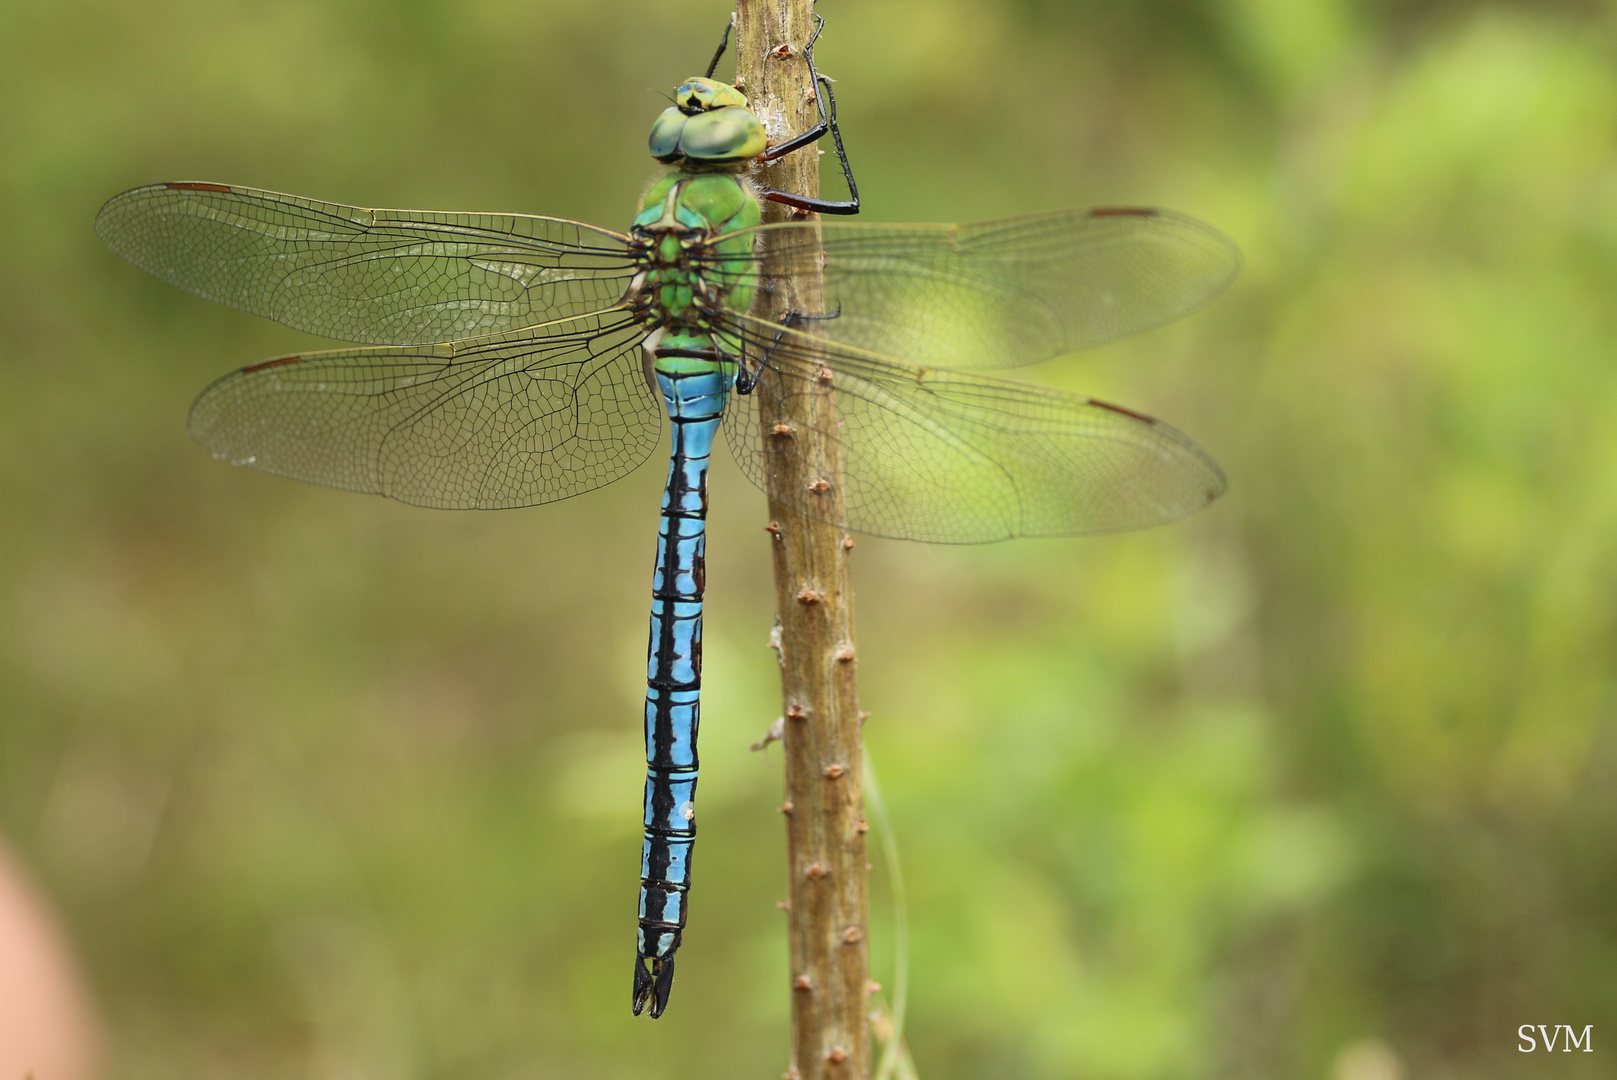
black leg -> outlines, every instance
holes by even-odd
[[[834,110],[829,117],[821,91],[821,78],[815,67],[812,57],[813,47],[823,29],[824,18],[815,13],[816,26],[804,48],[804,57],[810,69],[812,86],[815,92],[819,122],[811,129],[776,146],[768,148],[761,157],[769,162],[816,141],[823,136],[834,123]],[[825,91],[829,92],[828,81]]]
[[[749,367],[746,335],[742,333],[737,335],[740,347],[738,354],[732,356],[723,350],[717,337],[713,338],[715,349],[722,359],[731,359],[736,363],[737,371],[735,389],[738,394],[744,396],[749,395],[756,386],[762,369],[761,364],[755,367]]]
[[[841,201],[820,199],[760,186],[758,190],[760,197],[785,204],[801,210],[838,215],[850,215],[859,213],[860,202],[856,183],[843,144],[837,122],[835,101],[830,79],[817,72],[812,57],[813,46],[823,28],[824,18],[815,14],[816,28],[804,50],[804,57],[809,66],[820,121],[810,130],[766,150],[760,159],[772,161],[817,141],[829,132],[851,197]]]
[[[841,317],[841,306],[840,301],[835,311],[821,314],[809,314],[793,310],[786,312],[780,320],[781,329],[776,332],[772,341],[763,351],[763,355],[755,367],[750,369],[746,362],[746,337],[742,337],[742,354],[738,361],[737,393],[743,395],[750,394],[757,384],[770,354],[780,343],[788,329],[801,322],[831,320]]]
[[[789,328],[799,322],[808,321],[825,321],[837,319],[842,315],[840,300],[835,311],[828,313],[810,314],[794,310],[787,311],[782,317],[780,321],[783,327]],[[777,334],[776,340],[777,344],[781,335]]]
[[[728,20],[719,46],[706,70],[704,77],[711,78],[728,46],[728,38],[734,24],[734,13],[732,13]]]
[[[757,385],[762,371],[762,363],[755,368],[749,367],[747,360],[746,342],[743,338],[741,351],[737,361],[737,377],[735,385],[735,389],[738,395],[745,396],[749,395]]]

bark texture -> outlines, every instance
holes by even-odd
[[[770,475],[769,499],[783,685],[785,768],[792,1018],[791,1076],[803,1080],[863,1080],[870,1075],[868,947],[868,875],[861,779],[862,762],[849,563],[855,546],[843,529],[824,522],[841,520],[842,489],[836,442],[817,433],[837,431],[830,382],[817,383],[812,393],[784,393],[779,381],[767,374],[755,392]],[[803,48],[812,33],[810,0],[738,0],[738,68],[750,103],[775,144],[807,129],[818,120]],[[765,277],[774,287],[760,298],[760,315],[777,320],[789,312],[822,313],[827,307],[818,257],[801,255],[791,262],[770,253],[766,242]],[[818,195],[819,154],[811,146],[759,170],[758,182],[797,194]],[[822,508],[818,520],[796,513],[783,493],[813,491]],[[765,220],[789,220],[794,211],[765,201]],[[798,326],[813,334],[813,321]]]

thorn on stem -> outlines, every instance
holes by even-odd
[[[828,482],[822,477],[814,480],[808,486],[808,490],[817,494],[825,492],[830,486]]]
[[[834,1046],[825,1054],[825,1060],[832,1064],[840,1064],[847,1060],[848,1055],[846,1050],[842,1047],[838,1046]]]
[[[822,774],[825,778],[834,780],[839,778],[845,774],[846,770],[844,766],[836,762],[825,767]]]
[[[795,807],[792,801],[786,800],[779,808],[779,812],[786,815],[791,815],[794,811]]]
[[[803,720],[807,718],[807,713],[799,704],[793,704],[787,710],[785,715],[787,719],[794,720]]]
[[[855,651],[851,645],[842,645],[833,656],[838,662],[845,662],[852,661],[856,655]]]
[[[816,863],[810,865],[805,872],[805,876],[811,880],[821,880],[829,876],[829,872],[821,864]]]
[[[842,542],[842,547],[846,550],[850,550],[854,548],[855,544],[855,540],[849,535],[844,535]]]
[[[783,739],[784,729],[784,717],[778,717],[770,725],[762,739],[751,744],[750,749],[755,752],[764,750],[770,743]]]
[[[849,926],[843,933],[841,937],[843,943],[847,945],[852,945],[860,943],[864,939],[864,934],[861,928],[857,926]]]
[[[807,974],[800,974],[793,979],[792,985],[794,990],[812,990],[813,986],[813,981],[811,976]]]
[[[855,831],[861,834],[867,833],[869,830],[869,825],[867,820],[862,818],[855,826]]]
[[[812,589],[805,587],[796,597],[799,602],[806,605],[813,605],[819,603],[823,598],[823,594]]]

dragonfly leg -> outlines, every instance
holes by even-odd
[[[813,47],[823,29],[824,18],[815,13],[816,27],[804,49],[804,57],[809,67],[812,83],[816,96],[816,103],[820,118],[819,122],[809,130],[768,149],[760,156],[765,161],[772,161],[819,140],[829,131],[836,130],[834,107],[834,95],[831,95],[831,108],[828,112],[822,90],[822,80],[824,84],[824,94],[830,95],[829,80],[818,73],[812,58]]]
[[[814,44],[823,29],[824,18],[815,14],[816,27],[804,49],[804,57],[809,67],[820,120],[813,128],[766,150],[760,157],[764,161],[772,161],[817,141],[828,133],[832,136],[835,149],[850,195],[848,200],[825,200],[760,186],[758,190],[760,197],[785,204],[801,210],[840,215],[850,215],[859,213],[860,202],[856,183],[842,141],[837,121],[835,101],[830,79],[818,72],[814,65],[812,54]]]
[[[763,354],[755,365],[749,367],[746,360],[747,339],[743,337],[741,341],[741,354],[738,360],[738,375],[735,388],[738,394],[749,395],[757,384],[764,368],[768,366],[768,357],[781,342],[787,329],[800,322],[829,320],[839,318],[842,312],[840,301],[835,311],[828,313],[810,314],[792,310],[785,313],[780,320],[781,326],[768,346],[764,347]]]
[[[747,359],[746,344],[744,339],[741,350],[737,358],[737,377],[735,385],[735,389],[738,394],[744,396],[749,395],[756,386],[763,368],[762,362],[755,366],[749,366]]]
[[[794,310],[787,311],[782,317],[780,321],[783,327],[790,327],[801,321],[825,321],[840,318],[842,313],[842,306],[840,300],[835,310],[829,313],[812,314]],[[779,334],[775,340],[779,342]]]
[[[766,364],[768,354],[779,345],[786,329],[802,321],[832,320],[841,317],[842,310],[840,301],[835,311],[828,313],[810,314],[794,310],[787,311],[780,320],[782,328],[775,336],[756,365],[749,366],[747,359],[747,338],[741,338],[741,352],[736,358],[738,372],[735,388],[737,393],[744,396],[750,394],[756,385]]]
[[[734,24],[735,17],[733,11],[727,21],[720,44],[705,72],[705,77],[711,78],[728,46],[728,39]]]
[[[734,354],[727,352],[715,336],[714,346],[721,358],[733,361],[736,365],[737,374],[734,389],[741,396],[749,395],[756,386],[762,371],[762,364],[749,364],[746,337],[739,338],[739,351]]]

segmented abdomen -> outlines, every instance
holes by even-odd
[[[707,371],[656,374],[673,426],[673,449],[662,508],[653,585],[645,717],[647,760],[642,876],[639,912],[639,956],[650,959],[669,960],[677,948],[685,921],[695,829],[694,800],[698,771],[696,743],[699,720],[702,601],[704,582],[706,483],[711,451],[732,379],[716,363]]]

